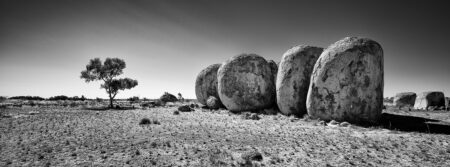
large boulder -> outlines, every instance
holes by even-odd
[[[299,116],[303,115],[307,113],[306,102],[307,95],[310,82],[310,78],[314,67],[314,65],[322,52],[323,48],[311,46],[304,45],[300,45],[292,48],[285,52],[280,63],[279,70],[277,75],[276,84],[276,101],[279,109],[283,114],[288,115],[295,115]]]
[[[435,91],[431,91],[427,92],[423,92],[419,94],[418,95],[415,102],[414,108],[417,109],[424,110],[428,110],[430,106],[431,107],[437,107],[435,108],[441,107],[445,107],[445,97],[443,92]]]
[[[196,79],[195,87],[195,91],[197,99],[201,104],[206,105],[207,105],[207,99],[211,96],[213,96],[220,100],[219,97],[217,89],[218,84],[217,79],[217,72],[221,65],[222,64],[213,64],[202,70],[198,75]]]
[[[374,124],[378,123],[383,107],[384,72],[383,55],[383,51],[380,44],[370,39],[354,37],[347,37],[331,45],[321,54],[314,67],[307,99],[307,106],[308,114],[314,118],[319,118],[323,120],[335,120],[341,122],[345,121],[356,124]]]
[[[240,54],[242,55],[235,56],[224,62],[218,71],[218,90],[219,96],[224,106],[229,110],[234,112],[247,111],[256,111],[272,107],[274,104],[275,96],[275,86],[272,71],[268,62],[262,57],[255,54]]]
[[[404,92],[396,94],[393,101],[393,105],[400,108],[403,107],[413,107],[415,103],[416,97],[417,97],[416,93],[412,92]]]

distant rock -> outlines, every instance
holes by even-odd
[[[218,91],[220,99],[224,106],[229,110],[233,112],[250,111],[255,111],[270,108],[275,104],[275,86],[272,71],[268,62],[262,57],[255,54],[240,54],[242,55],[235,56],[224,62],[218,71]]]
[[[184,112],[188,112],[193,111],[195,110],[189,107],[191,106],[187,105],[183,105],[178,107],[178,111]]]
[[[413,107],[415,103],[416,97],[417,97],[416,93],[412,92],[402,92],[404,93],[399,93],[395,95],[393,102],[393,105],[400,108],[403,107]]]
[[[322,52],[323,48],[316,47],[312,46],[303,45],[299,45],[292,48],[285,52],[280,63],[279,69],[276,81],[276,99],[277,105],[281,113],[288,115],[294,115],[301,116],[307,113],[306,102],[309,85],[312,71],[313,71],[314,65]]]
[[[384,73],[383,52],[381,45],[371,39],[354,37],[347,37],[333,44],[323,51],[316,63],[311,77],[311,81],[307,99],[307,106],[308,114],[314,118],[319,118],[323,120],[335,120],[341,122],[345,121],[357,124],[376,124],[380,118],[383,106]]]
[[[202,70],[198,75],[196,79],[195,88],[196,95],[197,99],[201,104],[206,105],[208,97],[213,96],[220,100],[217,89],[218,85],[217,74],[218,69],[220,68],[221,64],[213,64]]]
[[[209,109],[213,109],[216,110],[222,107],[223,106],[220,100],[217,98],[213,96],[210,96],[207,100],[207,106]]]
[[[428,110],[430,109],[430,107],[434,108],[438,108],[444,106],[445,108],[445,97],[443,92],[435,91],[430,91],[428,92],[423,92],[419,94],[418,95],[416,99],[414,107],[415,109]]]

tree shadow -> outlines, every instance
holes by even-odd
[[[450,123],[440,121],[440,120],[431,119],[419,117],[403,115],[400,115],[388,113],[383,113],[381,117],[380,122],[383,127],[388,129],[404,131],[411,132],[420,132],[431,133],[446,134],[450,134]]]
[[[106,107],[87,107],[83,108],[84,110],[99,111],[114,110],[134,110],[138,108],[130,107],[112,107],[114,108]]]

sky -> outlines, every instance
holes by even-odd
[[[105,90],[100,89],[100,82],[87,83],[80,79],[80,73],[91,59],[96,58],[118,57],[125,60],[127,66],[122,76],[139,80],[139,85],[133,89],[120,92],[116,98],[127,98],[133,96],[152,98],[158,98],[166,91],[175,94],[180,93],[186,98],[195,98],[195,80],[198,73],[210,64],[221,63],[233,56],[243,53],[255,53],[269,60],[280,61],[284,52],[294,46],[301,44],[325,47],[345,37],[352,36],[367,37],[380,43],[384,51],[385,96],[392,96],[399,92],[410,91],[418,93],[425,91],[442,91],[450,97],[450,56],[448,52],[450,41],[450,11],[444,1],[423,2],[401,1],[331,1],[243,0],[211,0],[109,1],[60,0],[56,1],[44,1],[0,0],[0,96],[28,95],[46,97],[60,95],[108,98]]]

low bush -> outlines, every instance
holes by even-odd
[[[0,102],[4,102],[7,98],[8,97],[2,96],[0,96]]]
[[[175,102],[179,100],[174,95],[167,92],[165,92],[160,98],[161,101],[165,103],[170,102]]]
[[[10,97],[9,99],[24,100],[45,100],[44,98],[37,96],[12,96],[14,97]]]
[[[139,123],[139,125],[147,125],[152,123],[150,119],[148,118],[142,118]]]
[[[138,96],[134,96],[127,99],[130,103],[136,103],[140,101],[140,98]]]
[[[160,125],[160,123],[157,119],[153,119],[151,120],[148,118],[142,118],[139,123],[139,125],[149,125],[151,124]]]

